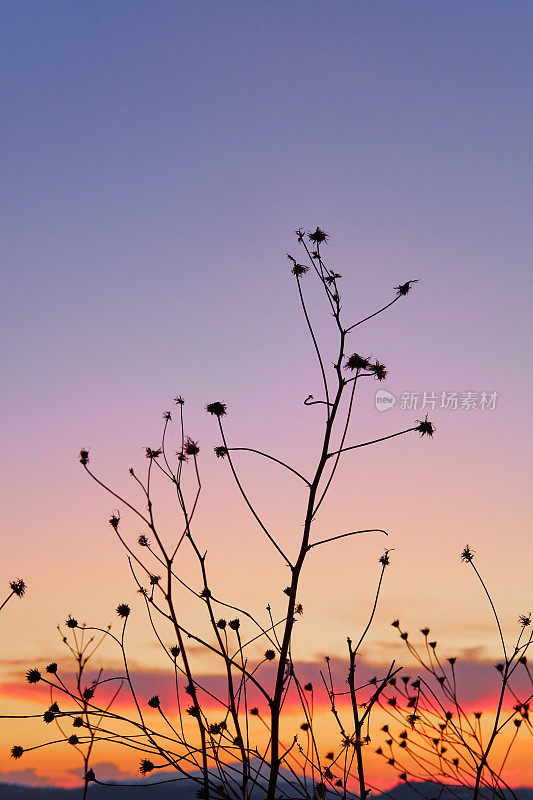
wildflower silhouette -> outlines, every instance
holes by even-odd
[[[405,675],[402,685],[391,681],[380,702],[394,720],[395,725],[384,725],[381,730],[386,734],[385,748],[381,746],[376,750],[398,774],[399,779],[416,789],[416,782],[427,780],[440,783],[443,787],[452,783],[472,790],[472,799],[495,797],[505,800],[517,797],[504,777],[504,770],[513,745],[522,726],[533,736],[533,726],[529,718],[529,705],[533,698],[533,692],[519,700],[515,682],[517,669],[523,667],[527,672],[528,682],[533,688],[533,681],[527,667],[526,653],[533,642],[533,633],[525,638],[524,633],[531,621],[531,615],[520,615],[518,619],[520,629],[512,650],[506,644],[497,612],[485,582],[476,565],[474,552],[468,544],[461,553],[461,561],[471,566],[487,598],[495,621],[504,660],[494,666],[500,681],[496,710],[492,718],[483,723],[481,711],[468,712],[460,698],[460,689],[456,668],[457,658],[453,656],[443,659],[439,657],[437,641],[429,641],[430,628],[420,629],[424,641],[422,650],[412,644],[406,631],[402,630],[398,619],[391,623],[422,670],[413,682]],[[494,755],[493,747],[496,737],[512,725],[514,729],[503,754]],[[512,707],[511,713],[505,710],[506,700]]]
[[[365,753],[370,741],[372,711],[383,703],[400,670],[394,662],[370,683],[358,686],[357,665],[363,643],[374,620],[386,569],[390,566],[390,547],[377,560],[376,588],[365,628],[355,637],[348,637],[346,681],[350,706],[350,719],[342,720],[335,699],[344,692],[334,685],[328,657],[322,675],[324,688],[339,734],[340,747],[321,759],[313,713],[314,691],[312,683],[300,681],[292,634],[305,609],[300,597],[301,579],[309,553],[339,540],[364,534],[389,535],[381,528],[341,531],[321,540],[314,534],[314,522],[339,470],[351,451],[415,432],[431,439],[436,429],[427,417],[398,432],[379,431],[368,441],[350,443],[349,434],[356,399],[370,378],[385,381],[389,371],[382,362],[351,352],[350,335],[357,327],[383,313],[411,291],[416,279],[400,283],[389,302],[362,319],[345,323],[341,302],[341,274],[327,265],[322,250],[330,235],[319,227],[295,232],[301,257],[287,254],[290,270],[316,362],[318,385],[303,401],[302,413],[315,406],[322,438],[316,456],[303,474],[284,458],[249,447],[234,447],[225,428],[226,404],[220,401],[207,403],[204,410],[213,417],[220,441],[207,457],[218,458],[221,469],[227,468],[260,534],[270,545],[287,575],[278,591],[285,608],[276,618],[269,603],[265,616],[220,596],[210,581],[208,557],[194,526],[202,488],[200,468],[204,455],[194,437],[185,435],[185,399],[175,396],[176,420],[170,412],[163,412],[163,431],[157,447],[146,447],[143,477],[130,467],[129,475],[143,499],[141,507],[96,475],[87,448],[80,450],[79,461],[88,476],[117,502],[124,513],[124,523],[119,510],[113,510],[108,523],[126,554],[133,579],[158,644],[175,678],[175,698],[171,708],[156,694],[140,696],[127,651],[127,630],[133,623],[130,606],[123,602],[115,607],[121,632],[115,635],[110,628],[81,626],[70,614],[60,635],[78,665],[75,681],[69,685],[55,661],[43,675],[35,668],[26,673],[29,683],[46,682],[51,700],[60,699],[60,712],[48,708],[46,724],[70,721],[80,735],[64,733],[49,746],[65,743],[75,747],[83,759],[84,797],[89,783],[99,782],[91,766],[94,747],[103,740],[137,750],[141,756],[139,772],[144,776],[168,767],[198,783],[198,797],[249,800],[252,794],[271,800],[282,798],[324,798],[329,793],[345,798],[352,781],[357,787],[356,796],[366,800],[371,790],[365,771]],[[285,472],[289,493],[297,481],[305,493],[299,537],[291,548],[279,541],[247,494],[236,455],[245,451]],[[310,279],[318,284],[336,336],[335,352],[326,359],[304,291]],[[179,532],[163,530],[155,519],[153,493],[157,479],[171,489],[182,522]],[[123,669],[105,677],[102,671],[87,685],[86,664],[103,640],[118,648]],[[225,687],[214,694],[195,667],[195,652],[200,650],[218,660]],[[113,710],[104,689],[122,686],[132,700],[135,714]],[[286,738],[283,722],[289,696],[299,703],[301,714],[292,738]],[[190,629],[184,615],[188,603],[201,603],[208,631]],[[189,548],[198,568],[199,583],[179,573],[181,549]],[[168,443],[173,428],[177,429],[178,445],[174,456]],[[140,528],[132,536],[126,529],[132,516]],[[11,754],[18,759],[24,751],[16,744]],[[418,714],[417,706],[410,706],[413,721]],[[249,703],[251,690],[260,702]],[[175,644],[168,647],[169,631]]]
[[[23,579],[19,578],[10,581],[9,586],[11,591],[0,605],[0,611],[2,610],[11,598],[11,597],[16,596],[22,598],[25,593],[27,588],[26,584]]]

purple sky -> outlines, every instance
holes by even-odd
[[[497,642],[480,587],[458,556],[467,541],[475,550],[511,638],[519,615],[533,609],[530,590],[531,342],[532,5],[527,2],[196,2],[50,2],[5,2],[1,10],[4,182],[2,199],[4,291],[2,315],[3,524],[2,581],[21,574],[32,588],[22,603],[12,600],[2,635],[14,657],[37,659],[57,650],[54,625],[69,613],[104,625],[118,601],[134,596],[122,554],[106,523],[114,504],[89,483],[75,459],[81,445],[89,446],[97,470],[123,487],[129,464],[143,465],[142,446],[157,443],[162,413],[179,392],[187,398],[188,431],[203,447],[206,491],[199,526],[223,592],[239,586],[240,600],[263,607],[285,582],[283,571],[261,547],[223,466],[210,456],[218,432],[202,407],[214,399],[229,403],[228,430],[234,443],[265,448],[304,469],[314,460],[320,423],[301,401],[320,387],[285,251],[296,252],[293,230],[321,225],[332,235],[325,256],[341,274],[346,317],[358,319],[392,298],[399,281],[421,279],[406,299],[359,331],[353,347],[383,360],[391,372],[385,388],[392,392],[498,392],[496,410],[434,410],[437,438],[421,442],[416,435],[349,457],[322,523],[331,534],[354,527],[386,527],[394,556],[370,648],[378,661],[395,647],[389,621],[398,615],[409,629],[431,624],[451,647],[497,653]],[[344,654],[345,635],[365,622],[383,541],[371,538],[334,546],[327,559],[311,562],[301,590],[307,616],[323,634],[301,633],[302,658]],[[243,474],[285,536],[297,535],[302,514],[298,496],[276,472],[242,460]],[[421,411],[375,411],[373,383],[361,396],[352,436],[357,442],[408,427]],[[330,319],[310,300],[327,344]],[[138,633],[139,658],[151,666],[153,653]]]

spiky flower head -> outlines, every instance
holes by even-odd
[[[158,695],[153,695],[148,701],[148,706],[152,708],[156,709],[160,707],[160,699]]]
[[[67,627],[73,629],[78,627],[78,621],[69,614],[69,615],[65,623]]]
[[[141,534],[138,539],[138,544],[143,547],[148,547],[149,545],[149,541],[146,535],[145,534]]]
[[[79,744],[80,741],[78,737],[74,734],[68,738],[68,743],[72,745],[76,745]]]
[[[162,449],[161,448],[157,449],[153,449],[149,447],[145,447],[145,453],[147,458],[150,459],[154,459],[158,458],[161,454],[162,453]]]
[[[297,263],[295,263],[292,268],[291,271],[294,276],[299,277],[304,274],[305,274],[309,271],[309,267],[308,266]]]
[[[415,430],[419,432],[421,436],[427,435],[432,438],[436,429],[432,422],[428,420],[428,416],[427,413],[424,420],[416,420],[417,426]]]
[[[26,679],[29,684],[35,684],[41,680],[41,674],[39,670],[35,668],[32,668],[27,671],[26,675]]]
[[[148,759],[143,759],[140,764],[139,771],[141,775],[145,775],[150,772],[154,770],[154,764]]]
[[[52,662],[46,666],[46,672],[50,674],[56,674],[58,669],[58,666],[56,662]]]
[[[125,603],[122,603],[117,606],[116,611],[117,615],[121,618],[126,619],[129,615],[131,611],[129,605]]]
[[[407,295],[411,288],[412,284],[419,281],[418,279],[414,279],[406,282],[394,288],[398,291],[398,296],[403,296]]]
[[[13,746],[11,749],[11,756],[15,759],[19,759],[22,755],[24,751],[23,747],[19,746]]]
[[[461,561],[463,562],[470,563],[472,562],[474,558],[475,553],[476,552],[471,550],[468,544],[466,546],[461,553]]]
[[[116,510],[111,516],[109,520],[109,523],[114,530],[117,530],[119,525],[120,519],[120,512]]]
[[[345,365],[345,369],[355,370],[366,369],[370,369],[371,365],[369,359],[361,356],[354,352],[352,355],[348,357]]]
[[[314,232],[308,232],[308,237],[309,241],[313,242],[318,245],[319,244],[325,242],[329,239],[329,235],[324,231],[318,227]]]
[[[270,661],[274,660],[275,658],[275,654],[274,650],[270,649],[269,649],[265,651],[264,656],[265,660]]]
[[[191,456],[195,456],[199,453],[199,449],[198,442],[194,442],[190,437],[187,437],[184,444],[184,451],[187,455]]]
[[[225,446],[219,445],[214,448],[214,451],[218,459],[219,458],[223,458],[228,454],[228,450]]]
[[[176,658],[178,657],[180,653],[180,648],[177,646],[175,645],[171,647],[169,651],[174,658]]]
[[[23,596],[27,588],[25,583],[23,579],[18,578],[13,580],[9,583],[12,593],[19,597]]]
[[[174,400],[175,404],[179,406],[183,406],[185,401],[181,395],[180,395],[174,398]]]
[[[381,382],[387,377],[388,371],[384,364],[376,360],[377,361],[369,366],[370,371],[373,372],[376,379]]]
[[[237,617],[228,623],[230,628],[233,630],[237,631],[240,627],[240,621]]]
[[[172,416],[170,411],[165,411],[167,412],[163,412],[163,420],[167,422],[171,421],[172,420]]]
[[[531,623],[531,613],[527,614],[529,615],[520,615],[519,618],[519,623],[522,627],[526,627],[530,625]]]
[[[215,402],[206,405],[205,407],[207,412],[219,418],[227,414],[227,407],[225,403],[219,402]]]

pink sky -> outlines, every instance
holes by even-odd
[[[370,614],[383,547],[393,548],[375,620],[363,651],[365,663],[383,664],[405,654],[390,621],[398,617],[409,632],[428,626],[444,651],[480,668],[501,658],[497,631],[481,586],[459,555],[468,542],[493,598],[508,642],[516,640],[519,615],[532,611],[530,473],[531,460],[531,108],[527,92],[531,55],[532,7],[524,1],[505,8],[491,0],[447,4],[364,2],[269,4],[200,4],[190,8],[136,2],[78,6],[55,0],[41,7],[17,4],[5,9],[7,191],[2,208],[9,232],[2,253],[6,271],[3,313],[2,551],[0,586],[21,575],[30,587],[24,599],[12,598],[0,617],[2,704],[13,709],[18,673],[62,656],[56,625],[71,614],[90,625],[116,624],[116,603],[129,602],[134,612],[128,636],[136,667],[145,675],[162,667],[127,564],[107,520],[118,504],[91,482],[76,459],[81,446],[88,446],[94,471],[132,499],[138,498],[127,469],[145,470],[144,446],[158,446],[162,416],[178,393],[185,397],[186,433],[199,442],[203,490],[194,529],[218,595],[265,617],[267,604],[281,617],[288,573],[241,502],[226,463],[213,456],[219,430],[203,406],[216,399],[228,404],[225,430],[231,444],[268,451],[307,475],[315,463],[323,421],[318,407],[303,407],[305,397],[320,394],[320,379],[285,252],[297,252],[294,229],[322,227],[332,234],[324,255],[342,277],[343,317],[354,322],[391,300],[399,283],[419,278],[409,296],[353,333],[350,347],[385,362],[390,374],[383,387],[398,398],[393,409],[377,412],[374,380],[361,386],[348,443],[373,439],[408,427],[427,412],[420,407],[424,392],[438,397],[430,416],[438,429],[432,441],[413,434],[344,454],[338,478],[316,521],[316,539],[356,529],[379,528],[389,532],[338,541],[310,553],[299,591],[304,612],[294,634],[295,658],[309,665],[346,657],[346,636],[358,637]],[[241,452],[235,462],[251,496],[289,553],[297,551],[306,493],[276,466]],[[335,350],[333,322],[310,281],[304,286],[328,366]],[[169,540],[176,535],[174,500],[161,491],[157,514]],[[451,392],[474,392],[477,408],[441,409],[440,397]],[[13,769],[5,725],[1,731],[0,773]],[[138,521],[123,511],[122,530],[133,544],[140,533]],[[184,596],[182,610],[189,625],[202,625],[200,611]],[[197,570],[185,549],[178,567],[199,586]],[[494,409],[480,409],[481,393],[498,393]],[[418,408],[401,408],[402,394],[418,393]],[[533,781],[519,758],[515,782]],[[212,671],[212,663],[198,656],[199,670]]]

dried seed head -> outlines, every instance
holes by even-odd
[[[24,751],[23,747],[19,746],[13,746],[11,749],[11,756],[15,759],[19,759],[22,755]]]
[[[426,413],[424,420],[416,420],[417,426],[415,430],[419,432],[421,436],[428,435],[431,439],[436,429],[432,422],[428,420],[428,416]]]
[[[411,288],[412,284],[419,281],[418,279],[413,279],[402,284],[394,288],[398,291],[398,296],[403,296],[407,295]]]
[[[329,235],[324,231],[318,227],[314,232],[308,232],[308,237],[309,241],[314,242],[312,243],[319,244],[325,242],[329,239]]]
[[[23,596],[27,588],[25,583],[23,579],[18,578],[13,580],[9,584],[11,589],[13,593],[19,597]]]
[[[371,372],[373,372],[376,379],[381,382],[387,377],[388,371],[384,364],[383,364],[377,360],[374,364],[371,364],[369,368]]]
[[[186,455],[193,456],[197,455],[199,453],[199,449],[198,442],[194,442],[190,437],[187,437],[184,444],[184,451]]]
[[[345,365],[345,369],[355,370],[368,369],[371,367],[369,359],[361,356],[354,352],[352,355],[348,357]]]
[[[139,771],[141,775],[145,775],[154,770],[154,764],[148,759],[143,759],[140,764]]]
[[[219,418],[227,414],[227,407],[225,403],[219,402],[215,402],[206,405],[206,411],[211,414]]]
[[[126,619],[129,615],[131,611],[129,605],[125,603],[122,603],[117,606],[116,611],[117,615],[121,618]]]
[[[472,562],[474,558],[475,553],[476,552],[471,550],[468,544],[467,545],[463,550],[461,553],[461,561],[464,562],[470,563]]]
[[[227,448],[224,446],[219,445],[214,448],[214,451],[218,459],[219,458],[224,458],[228,453]]]
[[[145,450],[146,457],[150,459],[155,459],[159,457],[162,453],[162,449],[161,448],[155,449],[149,448],[151,447],[146,447]]]
[[[38,669],[32,668],[27,671],[26,675],[26,679],[29,684],[35,684],[41,680],[41,674]]]
[[[109,523],[114,530],[117,530],[119,525],[120,519],[120,514],[118,511],[113,513],[109,520]]]
[[[86,449],[82,449],[80,450],[79,459],[80,463],[84,466],[86,466],[89,462],[89,451]]]
[[[295,262],[291,270],[292,274],[296,276],[297,277],[299,277],[309,271],[309,267]]]

